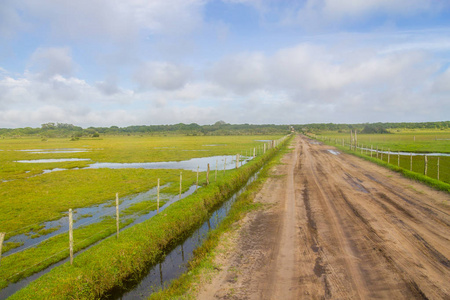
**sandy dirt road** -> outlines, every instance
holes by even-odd
[[[398,174],[353,156],[329,151],[337,149],[297,135],[292,146],[292,151],[283,158],[283,163],[273,170],[274,175],[267,181],[255,200],[264,204],[264,209],[248,214],[223,253],[216,258],[218,271],[200,287],[197,299],[434,299],[450,299],[450,194],[435,191],[421,184],[404,178]]]

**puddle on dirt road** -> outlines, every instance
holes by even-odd
[[[229,199],[223,203],[220,207],[210,214],[209,218],[188,237],[183,240],[177,245],[171,249],[169,253],[158,263],[149,267],[140,277],[138,280],[126,284],[122,287],[113,289],[110,294],[106,299],[146,299],[154,292],[162,288],[167,287],[170,282],[175,279],[188,270],[188,261],[192,258],[194,250],[200,246],[207,237],[209,231],[215,229],[218,225],[228,214],[231,207],[238,197],[247,187],[247,186],[257,178],[258,172],[247,181],[244,187],[237,192]]]
[[[327,149],[328,152],[334,155],[338,155],[341,153],[337,151],[336,150],[328,149]]]

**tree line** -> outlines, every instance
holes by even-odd
[[[40,136],[43,138],[70,137],[76,139],[83,137],[99,137],[102,135],[122,135],[181,134],[194,136],[203,135],[258,135],[285,134],[290,131],[291,125],[284,125],[266,124],[262,125],[248,124],[230,124],[223,121],[219,121],[211,125],[201,125],[194,123],[186,124],[182,123],[166,125],[137,125],[122,127],[115,126],[105,127],[92,127],[84,128],[70,124],[52,122],[41,124],[41,127],[35,128],[28,127],[22,128],[0,128],[0,136],[7,137],[30,136]],[[297,124],[291,126],[298,132],[308,132],[331,131],[349,132],[355,129],[362,133],[385,133],[392,129],[446,129],[450,128],[450,121],[442,121],[440,122],[380,123],[340,124],[331,123]]]

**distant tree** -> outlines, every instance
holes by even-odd
[[[380,126],[378,126],[373,124],[369,124],[364,127],[364,128],[361,132],[361,133],[366,134],[378,134],[389,133],[386,129]]]

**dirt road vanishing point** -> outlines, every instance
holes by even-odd
[[[283,158],[283,164],[277,166],[272,175],[254,200],[265,204],[264,209],[248,214],[241,223],[240,229],[227,238],[232,241],[216,258],[217,270],[199,289],[198,299],[430,299],[450,299],[450,197],[447,193],[435,191],[419,183],[407,179],[396,173],[356,157],[338,152],[332,147],[324,145],[303,136],[296,136],[292,151]]]

